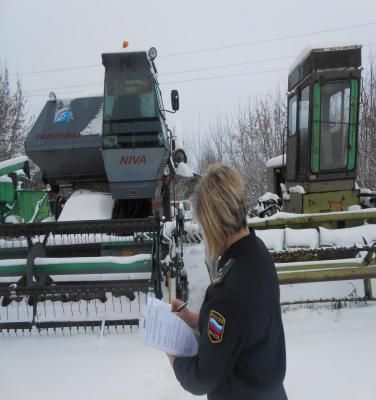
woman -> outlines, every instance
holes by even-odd
[[[210,262],[217,261],[220,256],[213,282],[208,288],[199,315],[187,309],[176,313],[193,328],[198,328],[200,333],[198,354],[194,357],[178,358],[168,355],[177,378],[185,390],[197,395],[207,394],[209,400],[225,399],[230,400],[287,400],[283,385],[286,364],[284,332],[281,317],[278,280],[273,262],[264,244],[247,226],[244,188],[239,172],[232,167],[224,164],[216,164],[209,167],[208,171],[196,188],[193,198],[193,212],[202,228]],[[172,304],[172,312],[183,303],[175,299]]]

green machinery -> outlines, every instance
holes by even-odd
[[[13,215],[19,215],[19,223],[0,223],[0,331],[41,331],[58,328],[62,329],[129,326],[137,325],[142,308],[150,295],[160,298],[170,293],[186,300],[188,292],[188,284],[183,262],[182,241],[184,222],[178,213],[175,219],[171,216],[170,186],[174,184],[177,163],[186,156],[183,150],[175,148],[175,140],[167,125],[154,61],[157,51],[153,48],[146,52],[123,52],[102,54],[102,60],[105,68],[104,95],[63,99],[59,99],[53,92],[25,141],[26,154],[40,167],[44,183],[50,186],[51,192],[14,190],[15,181],[9,176],[23,166],[14,164],[12,168],[1,170],[0,191],[3,222],[10,222],[7,211],[16,195]],[[80,221],[80,210],[93,207],[93,198],[101,200],[99,209],[108,208],[109,216]],[[62,210],[81,197],[85,200],[78,204],[73,218],[58,219]],[[171,94],[173,113],[179,108],[178,94],[175,89]],[[49,214],[49,201],[52,206],[57,222],[45,221]],[[169,235],[164,228],[169,224]]]
[[[315,213],[343,211],[354,205],[375,203],[375,195],[361,192],[356,186],[359,107],[361,80],[361,46],[349,46],[351,47],[314,49],[305,55],[291,70],[288,80],[288,124],[286,154],[268,162],[268,190],[273,193],[277,193],[282,200],[283,211],[295,213]]]
[[[375,206],[376,192],[359,189],[356,184],[357,168],[360,90],[361,86],[361,45],[348,47],[313,49],[307,53],[291,68],[288,79],[288,121],[286,153],[267,162],[267,184],[269,192],[259,199],[260,218],[251,219],[250,225],[257,230],[269,248],[275,260],[281,284],[364,279],[364,298],[373,299],[371,279],[376,277],[375,247],[376,239],[376,210]]]
[[[21,156],[0,163],[0,221],[13,223],[32,222],[40,222],[51,216],[49,204],[48,193],[46,190],[27,189],[22,187],[26,177],[30,178],[29,167],[29,163],[27,157]]]

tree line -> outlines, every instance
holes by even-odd
[[[0,68],[0,162],[16,156],[24,154],[24,141],[32,125],[32,118],[28,115],[27,106],[27,102],[19,79],[17,79],[14,90],[12,90],[9,79],[9,75],[7,67]]]

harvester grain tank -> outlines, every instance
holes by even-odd
[[[111,219],[77,221],[64,217],[64,221],[26,224],[4,224],[0,226],[2,260],[0,264],[0,296],[2,300],[0,329],[40,330],[58,327],[62,328],[136,325],[141,308],[148,296],[163,297],[163,279],[179,297],[187,298],[187,281],[183,266],[181,246],[177,241],[182,237],[183,221],[176,221],[176,233],[166,238],[163,230],[165,221],[171,219],[170,190],[174,175],[176,158],[182,152],[174,150],[174,138],[167,126],[154,61],[157,52],[153,48],[149,52],[124,52],[103,54],[102,59],[105,70],[104,96],[95,96],[61,99],[52,94],[26,139],[25,146],[26,153],[41,169],[44,182],[51,186],[50,198],[56,205],[65,203],[64,213],[81,196],[112,196],[114,205]],[[179,107],[177,91],[172,91],[172,107],[175,112]],[[170,251],[169,263],[161,262]],[[82,313],[82,308],[91,311]],[[86,203],[81,207],[91,207]]]

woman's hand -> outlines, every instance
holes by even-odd
[[[172,299],[171,304],[171,311],[173,312],[184,321],[191,327],[194,328],[198,328],[199,314],[191,311],[186,307],[182,310],[180,312],[176,312],[176,311],[184,302],[178,299]]]

